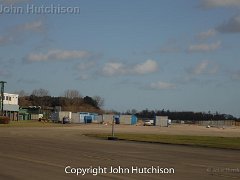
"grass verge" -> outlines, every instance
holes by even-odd
[[[37,120],[21,120],[19,121],[10,121],[10,123],[8,124],[0,124],[0,128],[3,127],[62,127],[63,125],[61,124],[49,122],[40,122]]]
[[[186,145],[204,147],[216,148],[231,149],[240,150],[240,137],[224,137],[204,136],[198,136],[180,135],[176,135],[146,134],[116,134],[115,136],[120,140],[134,141],[141,142],[161,143],[165,144]],[[85,134],[86,136],[99,138],[106,139],[111,134]]]

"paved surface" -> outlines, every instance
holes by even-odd
[[[39,180],[46,179],[46,180],[91,179],[174,179],[178,180],[181,179],[187,180],[193,179],[197,180],[206,179],[210,180],[213,179],[219,180],[223,179],[236,179],[240,178],[240,174],[237,170],[237,167],[240,172],[240,151],[234,150],[227,150],[203,148],[158,144],[100,140],[84,136],[83,133],[97,130],[90,126],[86,127],[57,128],[0,128],[0,179],[7,180]],[[66,166],[86,168],[91,167],[106,167],[109,171],[111,166],[131,169],[132,166],[143,167],[173,167],[175,170],[175,174],[131,174],[126,173],[114,174],[107,173],[94,176],[91,174],[75,176],[77,174],[66,174],[64,170]]]

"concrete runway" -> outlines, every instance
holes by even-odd
[[[234,150],[229,150],[202,148],[183,146],[133,142],[119,141],[110,141],[91,138],[84,136],[85,131],[81,128],[0,128],[0,180],[47,180],[90,179],[154,179],[189,180],[187,179],[204,180],[239,179],[240,177],[240,164],[240,151]],[[89,174],[84,175],[66,174],[64,169],[67,166],[82,168],[97,167],[106,167],[108,171],[112,165],[114,168],[119,166],[126,169],[131,169],[131,167],[158,167],[171,167],[175,169],[175,174],[153,174],[121,173],[117,174],[103,173],[96,176]],[[91,129],[91,126],[85,127]]]

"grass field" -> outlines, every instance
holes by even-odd
[[[218,148],[231,149],[235,149],[240,150],[240,137],[226,137],[206,136],[202,136],[182,135],[173,135],[153,134],[128,134],[122,133],[120,134],[116,134],[115,136],[120,140],[136,141],[141,142],[162,143],[167,144],[171,144],[186,145],[203,147]],[[110,135],[111,134],[86,134],[86,136],[107,139]]]
[[[60,127],[64,125],[61,124],[49,122],[40,122],[37,120],[22,120],[20,121],[12,121],[8,124],[0,124],[0,127]]]

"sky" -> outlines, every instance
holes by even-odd
[[[70,0],[0,0],[0,80],[7,81],[5,91],[11,93],[22,90],[29,93],[36,89],[42,88],[49,90],[51,96],[62,96],[67,89],[78,90],[82,96],[101,96],[105,100],[104,109],[122,111],[134,109],[138,110],[149,109],[162,109],[174,111],[215,112],[231,114],[240,118],[240,0],[183,0],[179,1],[159,0]]]

